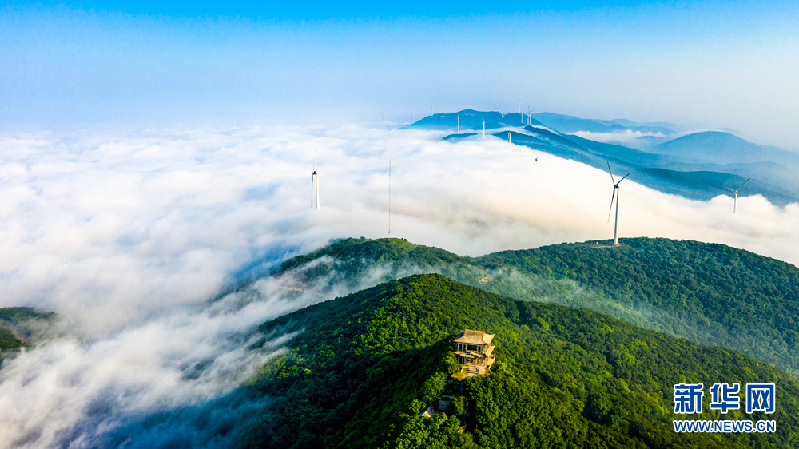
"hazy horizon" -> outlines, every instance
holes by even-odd
[[[701,129],[731,128],[751,141],[799,149],[793,128],[799,107],[799,9],[794,2],[576,2],[489,6],[475,2],[329,5],[323,4],[243,6],[197,3],[168,5],[151,2],[22,2],[0,8],[0,90],[0,121],[5,129],[108,126],[148,127],[211,124],[225,126],[366,123],[406,123],[432,112],[451,112],[463,109],[517,111],[520,100],[523,108],[604,120],[666,121]]]

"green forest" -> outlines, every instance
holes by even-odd
[[[400,239],[351,239],[335,241],[313,253],[285,261],[274,274],[293,272],[308,279],[329,276],[331,282],[341,282],[356,286],[372,273],[380,273],[376,281],[383,282],[410,274],[436,272],[460,282],[516,299],[560,304],[572,307],[583,307],[610,315],[639,326],[709,345],[718,346],[739,351],[799,376],[799,354],[796,350],[799,340],[799,268],[787,263],[723,245],[655,238],[624,239],[619,247],[611,247],[603,242],[552,245],[528,250],[505,251],[480,257],[463,257],[438,248],[416,245]]]
[[[55,314],[39,312],[31,308],[25,307],[13,307],[11,308],[0,308],[0,352],[17,351],[26,346],[26,342],[21,339],[22,334],[29,334],[30,332],[26,324],[34,320],[49,319]],[[2,359],[2,354],[0,354],[0,359]]]
[[[723,349],[708,347],[644,329],[589,310],[510,299],[433,274],[415,275],[302,309],[261,325],[265,342],[288,333],[293,335],[286,352],[266,363],[248,388],[272,399],[241,437],[243,447],[443,447],[748,447],[799,447],[799,383],[789,375],[749,357]],[[772,416],[757,412],[747,416],[741,409],[724,415],[709,409],[710,394],[705,394],[703,412],[691,419],[776,419],[776,434],[693,434],[673,432],[672,420],[686,416],[673,414],[673,384],[682,382],[740,382],[773,382],[777,385],[778,409]],[[489,376],[450,382],[449,375],[459,370],[453,354],[454,339],[464,327],[493,333],[497,360]],[[453,398],[445,412],[429,418],[418,415],[445,394]]]

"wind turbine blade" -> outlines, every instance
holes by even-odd
[[[752,178],[746,178],[748,179],[744,181],[736,190],[740,189],[744,185]]]
[[[624,177],[620,179],[619,183],[628,177],[630,173],[628,172]]]
[[[612,182],[614,185],[614,187],[616,183],[614,177],[613,177],[609,162],[610,161],[606,161],[608,166],[608,171],[611,177],[612,181]]]
[[[614,187],[612,196],[609,208],[609,212],[607,222],[608,224],[611,216],[612,210],[612,209],[615,198],[615,194],[616,188]]]

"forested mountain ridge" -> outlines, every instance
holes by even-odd
[[[622,240],[620,247],[609,248],[591,243],[562,244],[527,250],[505,251],[474,258],[461,256],[436,248],[418,245],[399,239],[347,239],[336,241],[310,254],[286,261],[276,273],[282,273],[289,269],[305,267],[304,276],[331,276],[338,282],[354,284],[369,273],[377,273],[375,283],[423,272],[437,272],[458,281],[516,299],[557,303],[574,307],[584,307],[614,316],[636,325],[682,337],[701,343],[737,350],[788,371],[795,376],[799,373],[799,355],[795,350],[799,341],[799,268],[780,261],[723,245],[664,239],[635,238]]]
[[[643,329],[588,310],[504,298],[436,275],[416,275],[305,308],[266,323],[261,328],[266,340],[293,333],[285,353],[267,363],[249,388],[273,398],[241,439],[244,447],[550,447],[554,446],[607,447],[795,447],[799,442],[799,383],[786,374],[738,353],[711,348]],[[724,415],[709,409],[709,394],[705,395],[702,415],[674,415],[673,385],[682,382],[773,382],[777,385],[778,409],[772,416],[758,412],[748,415],[739,410]],[[469,378],[462,385],[447,382],[447,375],[456,371],[452,341],[464,327],[495,333],[497,361],[490,376]],[[778,424],[775,434],[716,433],[698,434],[673,432],[672,419],[774,419]],[[450,408],[430,419],[418,415],[445,394],[454,396]]]
[[[799,269],[791,264],[724,245],[664,239],[637,238],[623,240],[624,244],[616,248],[599,249],[590,244],[560,244],[529,250],[499,252],[478,259],[484,265],[512,266],[518,270],[551,279],[569,278],[597,291],[623,307],[650,313],[649,327],[685,337],[694,341],[737,349],[763,361],[781,366],[796,375],[799,367],[799,355],[795,350],[799,340]]]

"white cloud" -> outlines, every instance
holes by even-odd
[[[611,186],[606,172],[543,154],[537,164],[531,150],[493,138],[444,143],[436,131],[384,130],[352,126],[335,129],[309,128],[255,128],[214,131],[151,132],[127,135],[9,136],[0,139],[0,279],[5,287],[0,306],[32,305],[59,312],[63,325],[57,337],[5,364],[0,373],[0,441],[35,441],[37,445],[59,445],[70,439],[78,446],[91,446],[129,423],[132,415],[170,411],[224,395],[251,375],[259,364],[277,350],[279,342],[256,351],[245,350],[256,325],[271,317],[348,291],[310,288],[299,297],[287,296],[279,281],[260,281],[251,288],[209,305],[206,301],[221,291],[244,265],[261,256],[270,264],[290,254],[312,250],[331,238],[351,236],[384,237],[388,230],[388,160],[392,161],[391,235],[469,255],[564,242],[611,238],[613,227],[606,222]],[[660,193],[635,183],[634,174],[621,188],[620,236],[657,236],[724,243],[799,264],[799,236],[792,232],[799,218],[799,204],[779,209],[760,197],[739,197],[738,214],[731,214],[732,198],[720,197],[703,203]],[[312,211],[309,161],[317,158],[323,209]]]

